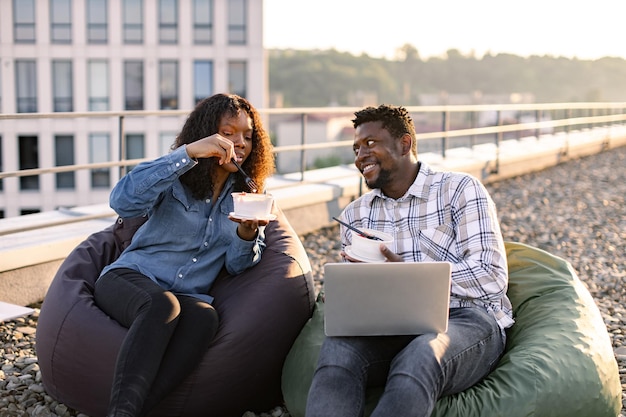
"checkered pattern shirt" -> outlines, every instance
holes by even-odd
[[[383,231],[394,236],[393,252],[401,255],[406,262],[437,261],[447,261],[452,263],[452,277],[450,307],[482,306],[493,315],[503,330],[513,324],[511,303],[507,297],[508,273],[506,254],[494,204],[484,186],[475,178],[464,173],[442,172],[434,171],[422,161],[418,175],[404,196],[398,199],[389,198],[376,188],[349,204],[342,213],[343,220],[356,227]],[[342,249],[351,244],[352,231],[341,225]]]

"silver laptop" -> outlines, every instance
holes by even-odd
[[[329,263],[324,265],[324,286],[325,302],[324,307],[325,335],[330,336],[362,336],[418,334],[447,331],[451,276],[451,264],[447,262],[438,262],[400,263],[383,262],[379,263]]]

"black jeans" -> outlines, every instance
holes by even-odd
[[[175,294],[165,290],[149,278],[131,269],[115,269],[108,272],[95,282],[95,302],[102,310],[128,330],[118,355],[107,416],[144,416],[189,375],[202,357],[218,329],[218,314],[211,305],[194,297]]]

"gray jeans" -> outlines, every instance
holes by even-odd
[[[417,336],[339,337],[327,337],[323,343],[307,401],[306,417],[361,417],[364,413],[366,387],[384,387],[384,391],[371,417],[430,416],[438,398],[463,391],[481,380],[495,367],[504,349],[505,339],[496,321],[484,308],[451,308],[449,319],[448,332],[439,334],[425,334]]]

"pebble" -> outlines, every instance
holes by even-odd
[[[497,206],[504,240],[529,244],[568,260],[590,292],[599,308],[609,333],[619,369],[622,387],[626,389],[626,341],[624,328],[626,323],[626,203],[626,146],[568,162],[540,171],[486,185]],[[89,417],[59,403],[45,393],[35,353],[35,332],[39,311],[37,307],[31,316],[0,323],[0,416]],[[317,290],[323,286],[323,263],[339,261],[338,227],[334,225],[301,237],[311,262]],[[242,417],[290,417],[289,412],[278,404],[274,409],[258,414],[248,411]],[[626,392],[622,397],[623,405],[620,417],[626,417]]]

